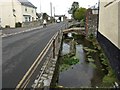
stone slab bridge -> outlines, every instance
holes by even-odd
[[[63,30],[63,33],[64,35],[72,32],[73,33],[78,34],[82,34],[86,36],[85,28],[84,27],[82,28],[72,28]]]

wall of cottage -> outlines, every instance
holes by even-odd
[[[21,17],[20,19],[21,13],[21,7],[20,3],[16,0],[10,1],[12,0],[2,0],[0,6],[0,11],[1,11],[0,15],[1,21],[1,26],[4,27],[8,26],[12,27],[10,28],[15,27],[15,22],[19,21],[20,23],[21,21]]]
[[[120,55],[119,57],[120,53],[120,34],[119,36],[120,28],[120,2],[119,0],[112,2],[114,3],[108,4],[109,2],[110,1],[100,0],[101,1],[100,4],[99,20],[99,28],[97,38],[103,48],[103,49],[105,52],[105,53],[107,56],[111,65],[114,70],[119,81],[120,81]]]
[[[117,47],[120,49],[120,43],[119,45],[120,41],[120,40],[119,38],[118,40],[118,35],[119,37],[120,39],[120,36],[118,32],[120,31],[120,23],[119,25],[120,19],[120,13],[119,15],[120,11],[120,2],[117,2],[118,0],[114,2],[113,3],[108,5],[108,6],[105,7],[105,4],[106,6],[109,2],[106,1],[106,2],[103,0],[101,0],[100,6],[99,21],[99,32],[109,40]]]
[[[22,10],[22,21],[25,22],[27,21],[25,21],[25,17],[23,16],[27,15],[25,16],[29,15],[30,17],[30,21],[35,21],[37,17],[36,14],[36,9],[31,7],[21,5],[23,6],[21,6]]]
[[[25,21],[25,19],[23,15],[30,15],[31,17],[31,21],[37,20],[36,19],[36,9],[34,8],[21,5],[21,3],[17,0],[0,0],[0,22],[1,20],[0,25],[1,23],[0,27],[1,25],[4,29],[6,26],[10,26],[11,28],[15,28],[15,23],[21,22],[20,23],[26,22]],[[27,8],[27,11],[25,11],[25,8]],[[33,20],[32,18],[33,16]]]

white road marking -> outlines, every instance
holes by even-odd
[[[3,34],[0,36],[4,38],[5,37],[6,37],[19,34],[26,32],[33,31],[35,29],[41,29],[43,27],[41,26],[39,27],[34,28],[30,29],[27,29],[27,30],[14,33],[8,34]]]

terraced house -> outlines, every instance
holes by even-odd
[[[15,28],[16,26],[17,25],[21,25],[21,27],[23,22],[28,22],[35,21],[36,19],[36,9],[37,9],[32,3],[27,0],[0,0],[0,19],[1,23],[0,23],[3,28],[8,27]]]
[[[105,51],[110,61],[111,65],[115,71],[118,78],[120,81],[120,34],[119,36],[120,32],[120,0],[100,0],[100,4],[99,19],[99,26],[98,35],[98,39]]]

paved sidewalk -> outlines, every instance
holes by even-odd
[[[0,35],[1,37],[5,37],[13,35],[18,34],[25,32],[32,31],[33,30],[42,28],[44,26],[39,26],[37,27],[32,27],[28,28],[30,27],[26,28],[17,28],[11,29],[11,28],[0,30]]]
[[[30,31],[38,29],[43,28],[43,25],[34,27],[30,27],[22,28],[24,27],[18,28],[5,28],[1,30],[0,28],[0,37],[6,37],[18,34]],[[52,24],[48,24],[47,26],[54,24],[55,23],[50,23]]]

